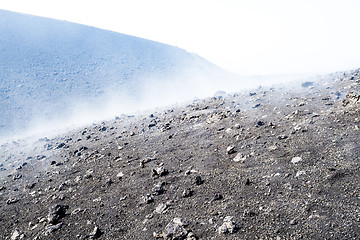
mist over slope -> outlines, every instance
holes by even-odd
[[[69,131],[52,138],[41,138],[30,144],[23,140],[0,144],[0,239],[136,239],[191,240],[214,239],[360,239],[359,223],[360,217],[360,147],[359,143],[360,120],[360,68],[349,72],[335,73],[322,78],[288,85],[265,87],[196,100],[181,106],[143,112],[132,116],[124,115],[118,118]]]
[[[171,104],[181,99],[185,100],[196,96],[201,97],[206,94],[217,89],[215,77],[232,75],[194,54],[189,53],[182,49],[164,44],[127,35],[72,23],[0,10],[0,108],[2,112],[0,116],[0,136],[17,133],[24,129],[47,128],[54,128],[58,124],[81,122],[89,123],[90,120],[97,120],[108,117],[112,114],[135,110],[159,104]],[[200,87],[207,83],[206,87]],[[50,126],[45,125],[50,122]]]

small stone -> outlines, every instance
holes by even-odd
[[[53,224],[53,225],[58,223],[60,219],[64,217],[67,209],[70,208],[66,205],[56,204],[54,205],[53,205],[49,208],[48,221],[49,224]]]
[[[184,227],[185,225],[181,218],[174,218],[171,222],[166,225],[165,229],[162,234],[162,237],[165,239],[184,239],[188,236],[188,232]]]
[[[237,228],[235,222],[233,220],[234,217],[232,216],[228,216],[224,218],[223,223],[218,229],[218,232],[221,234],[231,234],[236,232]]]
[[[292,219],[289,223],[291,224],[289,225],[296,225],[297,224],[297,220],[296,219]]]
[[[10,240],[17,240],[24,239],[25,235],[20,231],[21,230],[15,229],[10,238]]]
[[[13,180],[16,180],[22,178],[22,175],[20,174],[15,174],[13,178]]]
[[[298,177],[302,175],[305,175],[307,173],[304,171],[299,171],[296,173],[296,177]]]
[[[284,140],[288,138],[288,136],[286,135],[279,135],[278,138],[280,140]]]
[[[71,212],[71,215],[75,215],[79,213],[84,211],[84,210],[80,208],[77,208]]]
[[[234,131],[230,128],[228,128],[224,131],[228,134],[234,133],[232,132]]]
[[[296,131],[297,131],[301,130],[301,126],[297,125],[294,127],[295,132]]]
[[[25,189],[31,189],[35,187],[36,183],[30,183],[26,185],[25,184]]]
[[[19,199],[15,198],[11,198],[7,200],[6,199],[6,204],[9,204],[7,205],[12,204],[13,204],[19,201]]]
[[[146,163],[148,163],[154,160],[156,160],[156,158],[146,157],[148,158],[141,159],[140,162],[140,167],[144,168]]]
[[[47,157],[43,155],[39,155],[35,158],[38,160],[42,160],[46,158]]]
[[[269,151],[273,151],[277,150],[277,146],[274,145],[269,147],[268,148]]]
[[[105,184],[110,185],[114,182],[111,180],[113,179],[109,178],[107,180],[106,178]]]
[[[232,145],[230,146],[228,146],[226,150],[227,154],[232,154],[236,152],[235,149],[236,148]]]
[[[84,177],[84,178],[88,179],[92,177],[93,170],[92,169],[88,169],[85,174]]]
[[[302,160],[302,158],[300,157],[294,157],[293,159],[292,157],[291,163],[295,164],[301,162]]]
[[[156,123],[151,123],[147,126],[150,128],[154,127],[155,125],[156,127]]]
[[[214,198],[213,196],[213,201],[215,201],[223,199],[223,196],[219,193],[215,193]]]
[[[166,210],[168,207],[169,206],[165,203],[161,203],[156,207],[155,212],[156,213],[161,214],[166,212]]]
[[[238,153],[233,160],[235,162],[242,162],[242,163],[246,160],[247,156],[242,153]]]
[[[93,230],[89,235],[90,239],[94,239],[99,238],[102,234],[101,230],[96,226],[95,226]]]
[[[166,169],[162,166],[159,167],[152,170],[152,175],[155,176],[164,176],[168,174],[168,170]]]
[[[83,179],[82,178],[81,176],[77,176],[76,178],[75,176],[74,182],[78,183],[79,182]]]
[[[189,175],[195,173],[197,173],[197,171],[192,169],[187,170],[185,171],[185,175]]]
[[[50,225],[46,226],[46,228],[45,235],[47,236],[54,232],[55,231],[60,229],[62,225],[61,221],[60,223],[54,225]]]
[[[193,191],[189,188],[188,188],[184,190],[182,194],[182,197],[187,198],[187,197],[191,197],[193,195]]]
[[[154,184],[153,190],[152,188],[154,194],[156,195],[160,195],[165,192],[165,188],[164,190],[163,185],[166,183],[162,182],[158,182],[155,186]]]
[[[192,232],[188,232],[186,239],[187,240],[197,240],[197,239],[196,235]]]
[[[202,180],[200,176],[196,176],[195,179],[195,184],[197,185],[199,185],[203,184],[204,181]]]
[[[152,203],[154,200],[151,194],[147,194],[147,195],[143,197],[143,201],[147,204]]]
[[[65,143],[61,143],[59,144],[54,148],[56,149],[60,149],[66,146]]]
[[[263,126],[266,124],[262,121],[258,121],[257,124],[258,127]]]

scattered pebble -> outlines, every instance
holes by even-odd
[[[123,172],[119,172],[116,176],[120,181],[124,176]]]
[[[289,223],[291,224],[289,225],[296,225],[297,224],[297,220],[296,219],[292,219]]]
[[[204,183],[202,182],[204,182],[200,176],[196,176],[195,179],[195,183],[196,185],[200,185]]]
[[[162,166],[158,167],[152,170],[152,175],[155,176],[164,176],[168,174],[168,170],[166,169]]]
[[[226,216],[223,221],[223,224],[218,228],[218,232],[221,234],[231,234],[236,232],[237,228],[235,222],[233,220],[234,217],[232,216]]]
[[[191,197],[192,196],[194,192],[189,188],[188,188],[184,190],[182,194],[182,197],[187,198],[187,197]]]
[[[95,226],[93,230],[89,235],[90,240],[91,239],[94,239],[99,238],[102,234],[102,233],[99,227]]]
[[[302,171],[298,171],[296,174],[296,177],[298,177],[302,175],[305,175],[306,173],[307,172],[300,170]]]
[[[165,213],[167,208],[168,208],[168,205],[165,203],[160,203],[155,209],[155,213],[160,214]]]
[[[155,184],[152,190],[155,195],[160,195],[164,193],[165,192],[165,188],[164,190],[163,185],[166,183],[162,182],[157,182],[159,183]]]
[[[233,160],[235,162],[243,162],[241,163],[245,162],[246,158],[248,157],[242,153],[238,153]]]
[[[20,230],[16,229],[15,229],[10,238],[10,240],[17,240],[24,239],[25,237],[24,232],[23,234]]]
[[[154,202],[153,196],[150,194],[145,195],[147,196],[143,196],[143,199],[144,203],[148,204]]]
[[[170,239],[174,240],[179,239],[189,239],[189,233],[184,227],[188,225],[186,222],[185,222],[180,218],[175,218],[169,222],[166,226],[162,234],[160,235],[165,239]],[[190,237],[194,237],[193,233]]]
[[[292,157],[291,163],[296,164],[302,161],[302,158],[300,157],[294,157],[293,159]]]
[[[227,154],[232,154],[236,152],[235,149],[236,148],[232,145],[230,146],[228,146],[226,150]]]
[[[50,224],[57,224],[61,218],[63,218],[65,215],[66,211],[69,207],[70,206],[60,204],[56,204],[49,207],[48,222]]]

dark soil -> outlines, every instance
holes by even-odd
[[[0,149],[1,162],[0,181],[0,239],[7,239],[234,239],[360,239],[360,143],[360,71],[355,71],[334,74],[314,80],[295,83],[291,85],[260,89],[195,101],[187,106],[131,116],[121,116],[112,121],[97,124],[50,139],[40,139],[31,144],[20,141],[3,144]]]

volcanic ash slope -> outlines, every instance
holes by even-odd
[[[314,81],[303,82],[292,85],[260,89],[196,101],[187,106],[133,116],[121,116],[112,121],[95,124],[53,139],[43,138],[27,149],[22,141],[1,145],[2,170],[0,192],[0,239],[249,239],[360,239],[360,203],[359,139],[360,115],[360,71],[355,71],[333,74]]]

